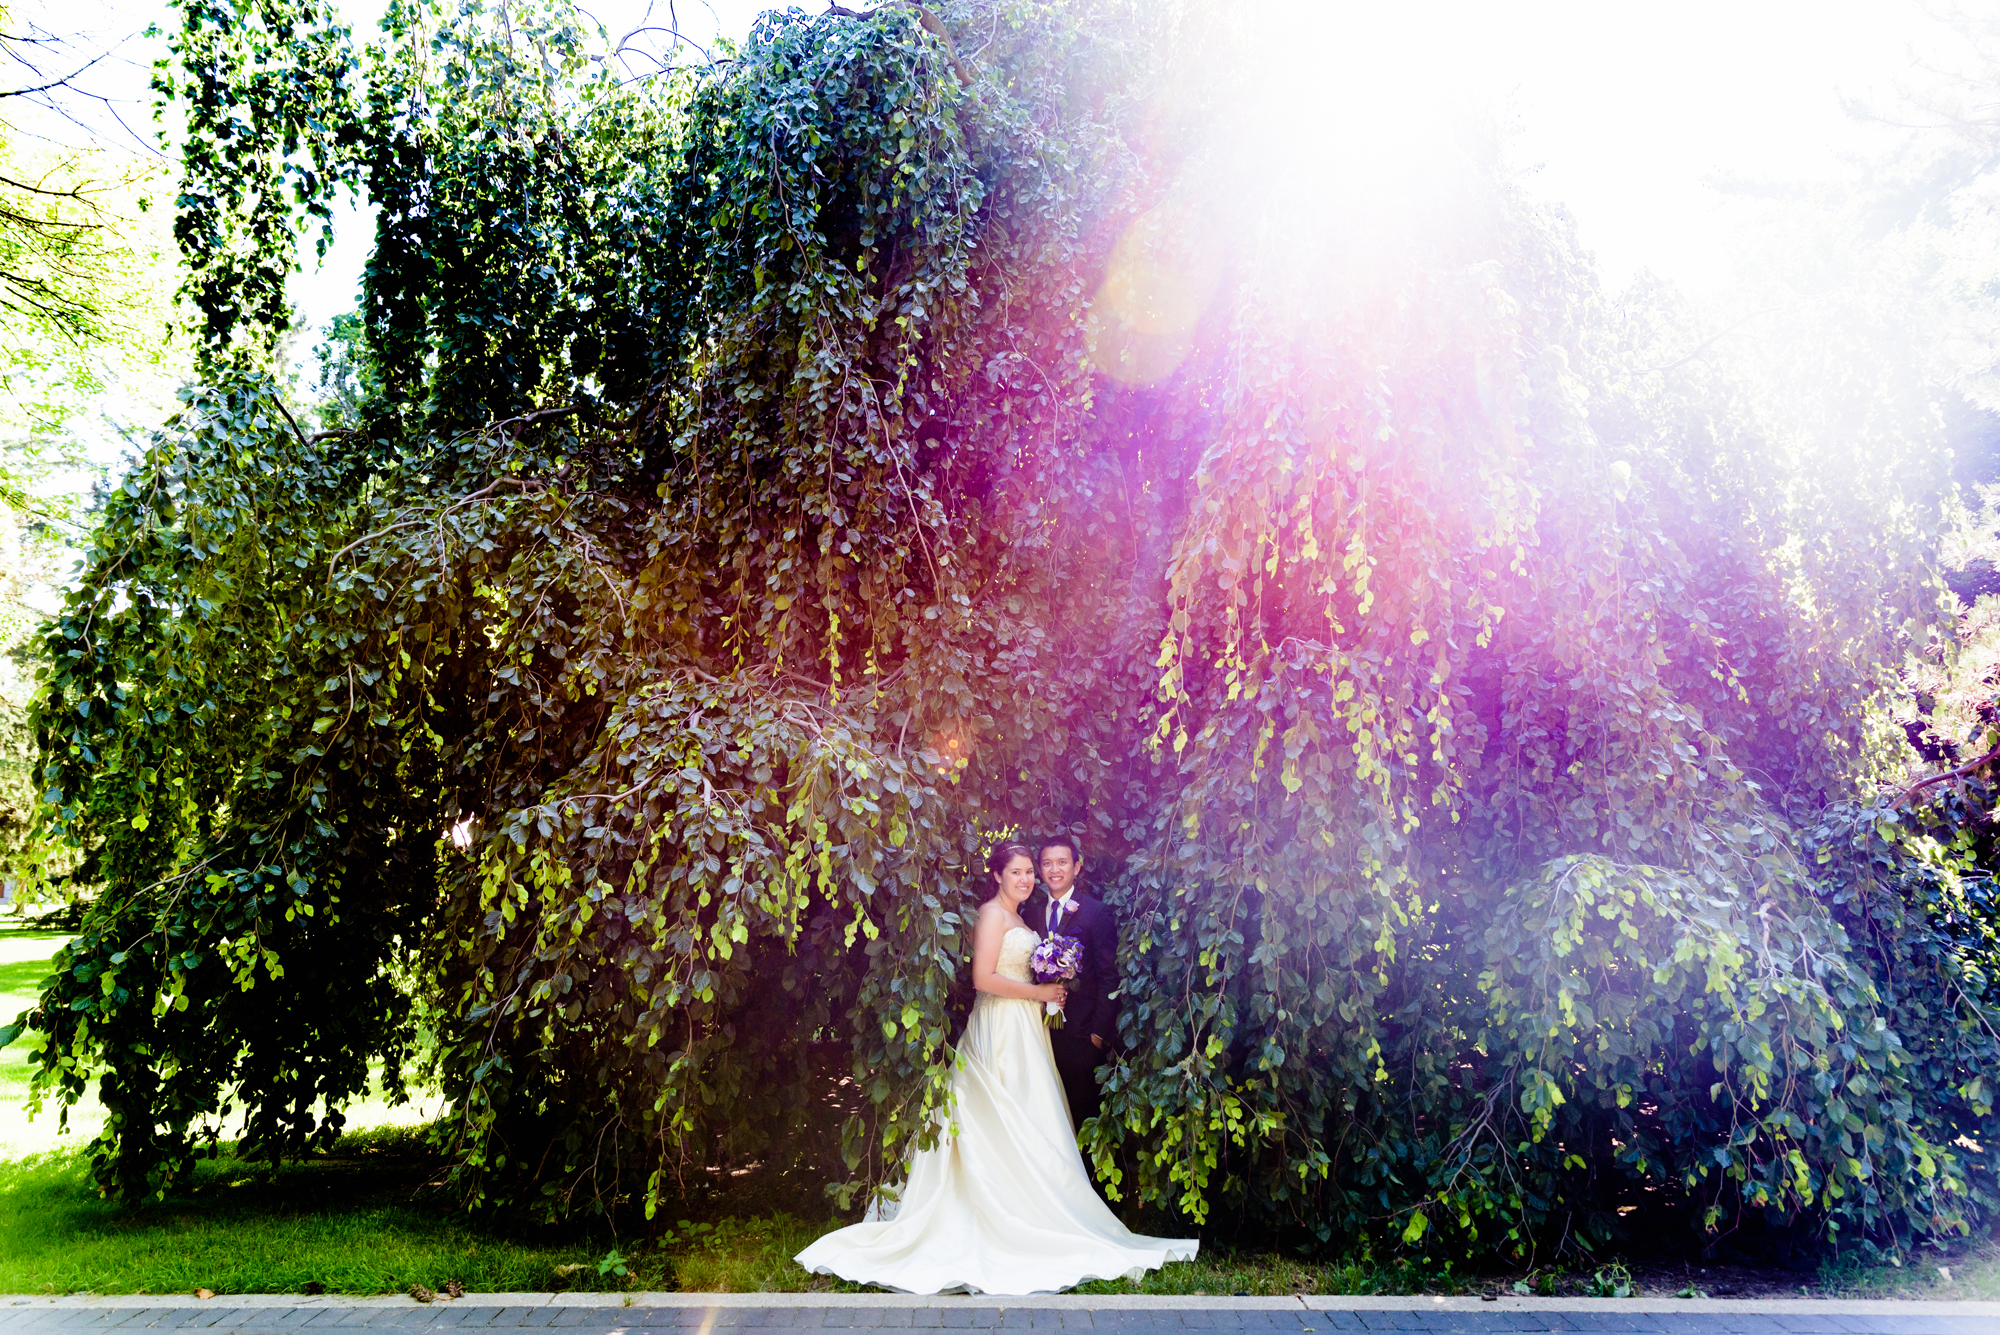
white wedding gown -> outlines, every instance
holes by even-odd
[[[999,997],[979,992],[958,1051],[963,1061],[953,1080],[958,1134],[914,1155],[899,1202],[881,1207],[882,1216],[825,1235],[795,1257],[809,1271],[915,1294],[961,1291],[1006,1295],[1055,1292],[1092,1279],[1134,1277],[1170,1261],[1193,1259],[1199,1241],[1145,1237],[1128,1231],[1093,1191],[1072,1129],[1040,1002]],[[1012,928],[1003,939],[996,972],[1015,981],[1030,981],[1029,957],[1039,938],[1031,929]]]

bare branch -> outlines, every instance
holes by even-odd
[[[1972,761],[1955,769],[1924,779],[1906,789],[1890,804],[1892,808],[1901,804],[1925,788],[1964,777],[1990,762],[2000,758],[2000,746],[1996,746]]]
[[[99,63],[108,56],[110,52],[102,52],[69,74],[40,85],[9,90],[0,90],[0,99],[25,96],[51,91],[61,88],[69,88],[73,80]]]

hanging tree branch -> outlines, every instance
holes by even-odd
[[[830,3],[828,13],[836,17],[863,19],[892,8],[915,10],[920,25],[940,42],[962,86],[970,86],[974,79],[970,71],[960,59],[947,29],[934,12],[913,0],[886,0],[872,10],[860,11],[849,9],[837,3]]]

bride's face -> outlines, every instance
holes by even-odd
[[[1035,881],[1035,869],[1031,860],[1025,855],[1015,855],[996,876],[999,899],[1010,909],[1017,909],[1033,892]]]

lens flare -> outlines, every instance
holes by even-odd
[[[1139,216],[1120,235],[1090,310],[1092,364],[1102,374],[1128,385],[1149,385],[1164,378],[1180,365],[1192,348],[1197,325],[1214,296],[1222,275],[1222,252],[1200,212],[1182,205],[1161,205]]]
[[[1491,135],[1493,96],[1447,39],[1418,13],[1280,2],[1198,16],[1184,48],[1201,68],[1173,80],[1140,120],[1140,150],[1182,163],[1167,196],[1124,223],[1091,301],[1092,366],[1110,380],[1133,387],[1159,384],[1187,362],[1200,344],[1202,323],[1227,280],[1248,282],[1308,320],[1396,269],[1401,252],[1459,227],[1478,211],[1464,184],[1467,135]],[[1208,76],[1225,69],[1220,88]]]

